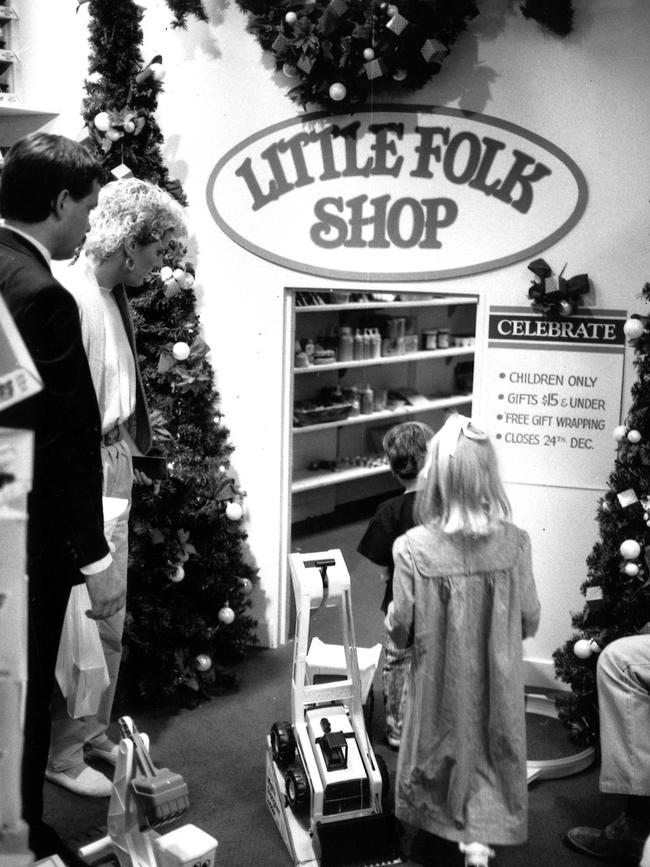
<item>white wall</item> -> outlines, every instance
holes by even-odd
[[[233,461],[246,491],[251,544],[261,568],[262,583],[256,601],[262,639],[273,644],[282,639],[286,532],[286,474],[280,460],[288,434],[281,404],[283,373],[283,287],[330,285],[334,282],[305,277],[258,259],[226,238],[208,215],[205,190],[208,175],[219,158],[232,146],[264,127],[300,113],[285,96],[271,62],[245,28],[246,20],[235,3],[206,2],[210,23],[191,22],[186,33],[168,27],[170,15],[162,0],[151,0],[144,19],[145,59],[162,53],[167,74],[158,109],[170,171],[182,181],[191,205],[202,319],[235,452]],[[644,0],[576,0],[575,32],[565,40],[550,35],[520,15],[508,0],[483,0],[482,13],[462,35],[442,71],[427,87],[406,97],[405,102],[435,104],[482,112],[515,123],[555,143],[572,157],[587,177],[589,200],[586,212],[575,229],[542,254],[557,270],[567,261],[569,274],[588,272],[594,287],[592,306],[640,310],[639,291],[650,275],[647,256],[650,117],[647,93],[650,5]],[[536,574],[544,611],[539,635],[526,645],[527,658],[538,661],[536,678],[550,676],[550,655],[570,634],[569,611],[583,607],[578,588],[585,576],[585,559],[597,537],[595,491],[511,485],[516,520],[532,533]],[[87,8],[61,2],[45,5],[29,23],[29,84],[62,112],[51,128],[73,136],[79,129],[78,109],[85,66]],[[485,303],[525,305],[530,275],[524,262],[482,275],[433,283],[431,289],[478,293]],[[614,449],[603,457],[603,488],[613,464]],[[478,358],[476,389],[481,410],[481,364]],[[65,56],[51,32],[65,34]],[[633,379],[628,359],[625,396]]]

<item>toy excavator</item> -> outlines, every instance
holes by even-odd
[[[118,721],[122,735],[108,813],[108,835],[79,849],[80,857],[89,862],[111,855],[117,858],[120,867],[181,867],[198,863],[205,867],[213,867],[217,843],[214,838],[192,825],[185,825],[164,835],[159,835],[155,829],[180,817],[189,806],[188,788],[182,776],[165,768],[157,769],[150,756],[148,735],[139,733],[132,719],[125,716]]]
[[[339,549],[313,554],[291,554],[289,559],[296,604],[296,625],[291,694],[292,722],[275,722],[267,739],[267,771],[266,802],[297,867],[322,867],[403,864],[398,844],[399,827],[393,815],[382,811],[382,801],[387,792],[388,776],[385,765],[380,765],[371,745],[364,722],[360,673],[351,608],[350,577]],[[313,684],[309,668],[308,640],[311,609],[340,607],[345,667],[344,679]]]

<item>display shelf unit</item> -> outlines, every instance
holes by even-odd
[[[421,420],[437,430],[447,411],[457,408],[470,414],[472,398],[471,386],[460,389],[455,382],[456,364],[473,362],[474,345],[466,345],[424,349],[424,332],[434,329],[448,329],[452,335],[474,336],[476,327],[477,296],[406,292],[391,300],[368,294],[364,300],[358,300],[359,290],[336,290],[330,293],[319,290],[315,295],[322,303],[299,305],[293,297],[292,348],[297,351],[309,340],[323,345],[326,333],[331,343],[346,325],[355,330],[367,321],[380,330],[385,329],[395,317],[406,319],[406,332],[417,335],[418,348],[402,354],[334,361],[306,366],[293,366],[291,370],[291,402],[315,400],[322,389],[341,388],[344,392],[357,383],[387,392],[406,390],[419,395],[416,401],[386,408],[374,406],[373,411],[350,415],[346,418],[293,426],[291,441],[293,520],[332,510],[337,504],[395,486],[387,464],[374,464],[372,458],[380,453],[383,433],[394,424],[410,420]],[[338,462],[338,469],[309,469],[321,463],[326,466]]]

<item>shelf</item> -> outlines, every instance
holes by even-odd
[[[293,481],[291,489],[294,494],[326,487],[391,472],[388,465],[373,467],[355,467],[333,471],[304,471],[299,473]]]
[[[402,406],[395,409],[359,415],[342,420],[293,428],[294,435],[309,433],[323,430],[373,422],[385,419],[411,415],[422,412],[426,412],[464,404],[471,403],[473,398],[472,394],[464,394],[429,400],[426,405],[412,406]]]
[[[477,305],[478,301],[477,296],[441,296],[433,299],[404,301],[379,301],[334,303],[330,304],[298,306],[294,307],[297,314],[309,312],[340,311],[368,309],[401,309],[422,307],[464,305]]]
[[[474,354],[475,346],[451,347],[447,349],[425,350],[397,356],[385,356],[373,358],[314,365],[302,368],[294,368],[294,373],[298,375],[303,374],[311,374],[340,369],[376,366],[390,364],[416,362],[433,358],[439,358]]]

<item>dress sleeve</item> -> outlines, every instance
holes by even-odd
[[[397,538],[393,546],[393,556],[395,567],[393,578],[393,600],[389,606],[385,622],[388,633],[396,645],[401,648],[408,646],[412,632],[414,617],[414,566],[406,535]]]
[[[532,570],[532,555],[530,538],[527,532],[520,530],[519,551],[518,561],[516,567],[519,577],[521,602],[522,638],[534,637],[539,625],[541,609]]]

